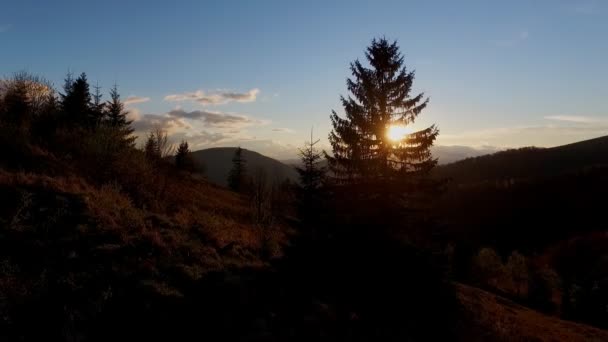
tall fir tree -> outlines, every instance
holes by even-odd
[[[241,147],[237,147],[233,156],[232,161],[233,166],[229,173],[227,181],[230,189],[236,192],[244,192],[246,186],[247,174],[246,161],[242,154],[243,151]]]
[[[406,184],[429,172],[438,162],[432,157],[430,149],[438,134],[438,129],[433,125],[425,129],[408,134],[397,140],[387,134],[391,128],[411,125],[428,103],[423,94],[411,95],[415,72],[407,70],[396,42],[390,43],[383,38],[373,40],[366,53],[366,57],[370,67],[365,66],[358,60],[350,64],[353,78],[347,80],[347,87],[351,95],[340,98],[345,112],[345,119],[332,110],[331,120],[333,128],[329,136],[333,151],[333,156],[326,155],[332,172],[337,183],[377,183]]]

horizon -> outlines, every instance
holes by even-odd
[[[280,160],[292,158],[313,129],[323,148],[329,150],[327,136],[331,128],[329,117],[331,110],[344,114],[338,97],[348,95],[345,81],[350,75],[348,64],[357,59],[363,60],[365,48],[373,38],[384,37],[399,42],[408,70],[415,70],[414,92],[425,92],[431,101],[413,128],[437,124],[440,131],[436,145],[495,150],[528,146],[552,147],[603,136],[608,133],[608,114],[603,100],[602,81],[608,77],[608,69],[603,64],[608,54],[608,47],[603,38],[608,34],[608,4],[596,1],[574,1],[496,4],[472,2],[462,6],[446,2],[415,4],[384,2],[394,8],[390,13],[375,12],[371,2],[331,3],[284,4],[272,1],[261,4],[181,2],[179,7],[169,4],[150,6],[143,2],[125,4],[109,1],[105,6],[120,8],[109,17],[99,4],[59,4],[52,6],[37,6],[32,2],[10,2],[0,16],[0,41],[6,48],[0,68],[2,78],[21,70],[45,77],[59,89],[67,72],[86,72],[91,85],[100,84],[106,101],[108,90],[115,82],[131,114],[138,135],[142,136],[153,124],[160,124],[168,131],[173,142],[187,139],[195,150],[213,147],[243,147]]]

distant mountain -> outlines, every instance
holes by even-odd
[[[222,147],[220,148],[213,148],[195,151],[192,153],[195,160],[205,165],[208,180],[219,185],[227,186],[227,179],[229,172],[232,167],[232,161],[236,148],[234,147]],[[247,171],[251,174],[260,168],[264,170],[271,180],[280,180],[289,179],[293,181],[297,180],[297,173],[293,166],[285,164],[279,161],[250,150],[243,149],[243,157],[247,163]]]
[[[545,178],[578,171],[587,167],[608,165],[608,136],[607,136],[551,148],[544,148],[528,147],[503,151],[492,154],[470,158],[437,167],[434,171],[434,175],[441,178],[449,178],[458,183],[476,183],[515,179]]]
[[[436,145],[431,148],[431,151],[434,157],[438,159],[438,163],[441,165],[451,163],[468,158],[480,156],[490,154],[499,151],[499,149],[495,147],[490,146],[486,146],[479,148],[475,148],[467,146],[454,146]]]
[[[472,157],[485,155],[497,152],[500,149],[490,146],[485,146],[480,148],[476,148],[465,146],[452,146],[439,145],[431,147],[431,151],[434,157],[437,158],[440,165],[450,163]],[[300,165],[300,159],[294,158],[290,159],[281,160],[282,163],[289,165]],[[326,161],[323,159],[323,165],[327,165]]]

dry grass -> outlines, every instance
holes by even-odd
[[[253,223],[251,208],[246,199],[227,190],[211,184],[203,180],[188,178],[173,179],[168,181],[166,194],[163,200],[163,206],[150,211],[135,207],[131,200],[121,190],[119,186],[110,183],[99,187],[92,185],[84,179],[76,176],[56,177],[33,173],[11,172],[0,169],[0,185],[15,187],[25,187],[54,192],[72,194],[80,196],[86,205],[87,215],[93,218],[97,225],[97,229],[112,233],[120,237],[121,244],[136,239],[147,238],[152,245],[165,250],[164,253],[170,253],[185,246],[196,249],[192,242],[193,236],[199,237],[195,243],[205,244],[212,248],[221,249],[229,245],[252,255],[258,255],[263,247],[262,228]],[[284,228],[279,223],[269,227],[263,227],[275,246],[285,244],[287,240]]]
[[[573,322],[561,320],[555,317],[548,316],[520,305],[501,297],[476,288],[461,284],[456,284],[458,297],[466,312],[478,327],[480,337],[476,336],[473,340],[492,341],[550,341],[591,342],[608,341],[608,331]]]

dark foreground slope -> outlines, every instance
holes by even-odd
[[[469,341],[540,341],[599,342],[608,340],[608,331],[573,322],[562,320],[555,317],[549,316],[515,303],[503,297],[469,286],[461,284],[456,284],[459,300],[463,307],[465,313],[473,323],[473,328],[467,332],[470,334]]]
[[[232,167],[232,161],[236,148],[230,147],[223,147],[219,148],[213,148],[195,151],[192,154],[196,161],[205,165],[208,180],[219,185],[226,186],[229,172]],[[271,179],[280,181],[286,179],[293,181],[297,180],[297,174],[293,166],[284,164],[279,161],[250,150],[243,149],[243,157],[246,161],[247,169],[251,175],[259,169],[263,169]]]

